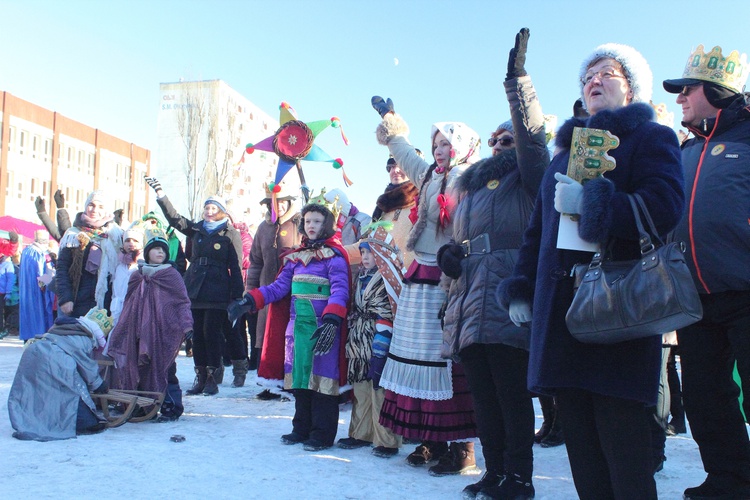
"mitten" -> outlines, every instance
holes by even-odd
[[[43,198],[39,196],[35,199],[35,206],[38,214],[39,213],[46,213],[46,206]]]
[[[382,374],[387,358],[385,357],[377,357],[373,356],[370,361],[367,377],[368,379],[372,380],[373,386],[375,388],[379,388]]]
[[[459,245],[455,243],[451,243],[444,245],[438,250],[437,257],[438,265],[444,274],[454,279],[458,279],[461,274],[461,262],[465,256],[463,248]]]
[[[387,113],[394,111],[393,101],[389,98],[386,100],[379,96],[372,96],[371,101],[372,106],[380,115],[383,119]]]
[[[510,50],[508,62],[507,80],[528,75],[525,69],[525,63],[528,41],[530,32],[528,28],[522,28],[516,36],[514,48]]]
[[[61,190],[59,188],[54,194],[54,200],[58,209],[63,209],[65,205],[65,199],[63,194]]]
[[[561,173],[556,173],[555,178],[558,182],[555,189],[554,209],[564,214],[581,214],[582,210],[583,196],[583,187],[580,183]]]
[[[389,330],[382,330],[375,333],[372,345],[372,356],[381,358],[385,358],[387,356],[392,336],[392,332]]]
[[[519,327],[524,323],[530,322],[532,318],[531,311],[531,307],[529,303],[523,300],[512,300],[509,306],[509,317],[514,324]]]
[[[158,193],[158,191],[162,190],[162,187],[158,180],[154,177],[144,177],[145,182],[156,192]]]
[[[103,380],[101,384],[93,391],[93,393],[98,394],[103,394],[108,392],[108,384],[106,380]]]
[[[313,351],[314,355],[326,355],[332,348],[341,319],[334,315],[328,314],[323,317],[323,320],[321,326],[317,328],[311,337],[311,339],[316,341]]]

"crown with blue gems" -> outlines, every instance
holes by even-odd
[[[329,202],[325,197],[326,189],[322,188],[319,195],[314,197],[310,198],[307,205],[319,205],[324,207],[332,213],[334,217],[334,221],[338,221],[340,214],[342,210],[342,206],[337,195],[333,201]]]
[[[716,46],[708,53],[704,53],[704,47],[701,43],[690,56],[685,67],[683,78],[695,79],[714,83],[738,93],[742,92],[750,70],[746,54],[740,54],[736,49],[727,56],[723,56],[721,47]]]

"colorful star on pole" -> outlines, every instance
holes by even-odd
[[[348,141],[338,118],[333,116],[330,120],[322,120],[305,123],[297,118],[293,108],[287,102],[282,102],[280,106],[280,127],[273,135],[264,139],[257,144],[247,143],[240,163],[244,161],[244,154],[251,154],[256,150],[272,152],[279,156],[279,162],[275,175],[274,184],[279,184],[284,177],[293,167],[297,168],[306,198],[308,191],[299,161],[314,161],[331,163],[334,168],[342,170],[343,178],[346,185],[350,187],[352,183],[343,170],[343,161],[339,158],[334,159],[314,143],[315,138],[329,126],[340,129],[343,141],[348,145]]]

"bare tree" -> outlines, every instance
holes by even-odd
[[[183,101],[178,105],[177,116],[178,131],[185,147],[186,159],[184,170],[187,182],[188,198],[188,209],[191,219],[195,220],[198,215],[202,210],[201,204],[206,186],[206,169],[208,165],[208,156],[201,152],[201,143],[204,129],[211,130],[210,123],[207,123],[207,101],[201,84],[195,86],[189,85],[184,87]]]
[[[211,123],[216,125],[209,134],[209,147],[213,161],[213,167],[209,172],[208,190],[225,198],[232,190],[231,182],[234,171],[234,152],[240,147],[241,135],[241,126],[238,122],[237,105],[230,97],[221,108],[212,110],[215,118]]]

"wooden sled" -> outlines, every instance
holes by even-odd
[[[107,421],[107,427],[112,428],[120,426],[127,422],[135,423],[150,420],[157,414],[163,404],[165,393],[146,391],[122,390],[110,389],[107,393],[99,394],[91,394],[92,399],[98,405]],[[110,382],[110,370],[114,365],[113,361],[105,359],[98,359],[103,378]],[[110,412],[110,404],[116,404],[122,408],[122,413],[114,414]]]

